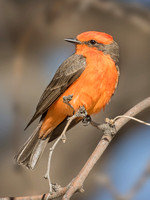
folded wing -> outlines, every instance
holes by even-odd
[[[63,62],[56,72],[52,80],[45,90],[41,97],[37,106],[36,111],[32,118],[28,124],[25,129],[37,118],[41,115],[45,115],[43,114],[46,113],[49,108],[70,85],[81,75],[85,68],[86,64],[86,59],[85,57],[81,55],[74,54],[71,56]]]

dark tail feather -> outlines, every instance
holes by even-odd
[[[39,131],[41,127],[43,121],[41,121],[38,126],[26,142],[21,149],[20,149],[15,157],[16,160],[19,165],[24,165],[28,168],[33,170],[36,164],[43,152],[48,142],[49,138],[45,139],[46,140],[39,139]]]

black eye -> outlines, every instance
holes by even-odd
[[[90,40],[90,42],[89,40],[90,44],[94,45],[94,44],[98,43],[94,40]]]

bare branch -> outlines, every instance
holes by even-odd
[[[134,117],[125,115],[121,115],[116,117],[113,119],[113,122],[120,118],[129,118],[130,119],[138,122],[145,125],[150,126],[150,123],[148,123],[144,121],[138,119]]]
[[[97,146],[83,167],[79,173],[66,187],[60,188],[55,192],[49,195],[50,194],[45,195],[43,199],[47,198],[47,195],[49,199],[54,199],[63,196],[62,200],[69,200],[74,193],[78,191],[82,192],[83,190],[83,184],[89,173],[102,155],[114,137],[123,126],[129,121],[130,121],[130,118],[126,118],[122,117],[122,118],[117,119],[114,124],[115,126],[115,130],[111,123],[102,125],[96,126],[97,127],[104,132],[104,134],[101,139]],[[147,98],[136,105],[127,112],[124,115],[132,117],[136,115],[144,110],[149,107],[150,107],[150,97]],[[42,199],[42,195],[38,195],[40,196],[26,197],[18,197],[14,198],[15,200],[28,199],[33,199],[31,200],[38,199]],[[140,180],[129,195],[134,196],[134,191],[142,185]],[[6,200],[10,198],[8,198],[3,198],[3,200]],[[149,172],[149,166],[148,168],[147,172],[148,170]]]
[[[49,191],[51,195],[53,192],[53,184],[51,183],[50,174],[51,161],[53,152],[55,149],[55,148],[61,139],[62,140],[64,144],[66,141],[66,137],[65,135],[68,128],[70,124],[76,117],[76,115],[72,115],[74,116],[70,117],[62,133],[57,139],[53,145],[50,149],[49,157],[48,162],[47,169],[46,173],[44,177],[46,178],[44,179],[48,179],[49,187]]]
[[[147,98],[139,103],[137,104],[127,112],[123,115],[126,115],[131,116],[131,117],[135,116],[147,108],[150,107],[150,97]],[[131,120],[127,118],[121,118],[119,119],[115,122],[115,125],[117,132],[128,122]]]
[[[72,182],[69,188],[63,197],[63,200],[67,200],[78,190],[83,186],[83,184],[89,173],[101,156],[112,140],[114,136],[113,134],[105,134],[104,132],[104,134],[94,151],[86,163],[77,176]],[[146,99],[139,103],[128,111],[125,115],[132,116],[134,116],[141,112],[145,109],[149,107],[150,107],[150,97],[146,98]],[[128,118],[120,118],[115,122],[116,134],[130,119]],[[100,129],[100,126],[99,127]]]
[[[47,169],[46,173],[44,177],[46,179],[48,179],[49,187],[49,195],[47,197],[48,200],[50,196],[51,198],[51,194],[53,194],[53,189],[55,193],[56,192],[58,191],[56,190],[60,190],[59,189],[57,184],[52,184],[50,176],[50,171],[52,155],[56,147],[60,140],[62,140],[64,144],[65,143],[67,138],[66,137],[66,132],[68,129],[70,125],[73,120],[80,117],[81,118],[83,118],[87,116],[87,113],[84,106],[82,106],[76,111],[75,115],[74,113],[71,117],[68,117],[68,121],[63,131],[59,137],[57,139],[53,145],[50,149],[50,151],[48,161]],[[73,95],[70,95],[66,97],[63,97],[64,103],[65,103],[74,110],[72,111],[75,112],[74,107],[73,109],[72,105],[68,102],[72,99]],[[69,101],[68,99],[69,97]]]

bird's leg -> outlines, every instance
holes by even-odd
[[[91,116],[90,115],[86,115],[83,119],[82,122],[84,126],[88,126],[91,122]]]
[[[69,102],[72,100],[73,96],[74,95],[69,95],[67,96],[63,96],[63,102],[69,106],[73,111],[73,115],[75,113],[75,109],[74,108]]]
[[[89,116],[84,106],[81,106],[79,109],[78,115],[83,115],[82,116],[82,119],[83,117],[82,122],[84,126],[88,126],[89,124],[92,120],[90,114]],[[81,117],[81,116],[80,116],[80,117]]]

